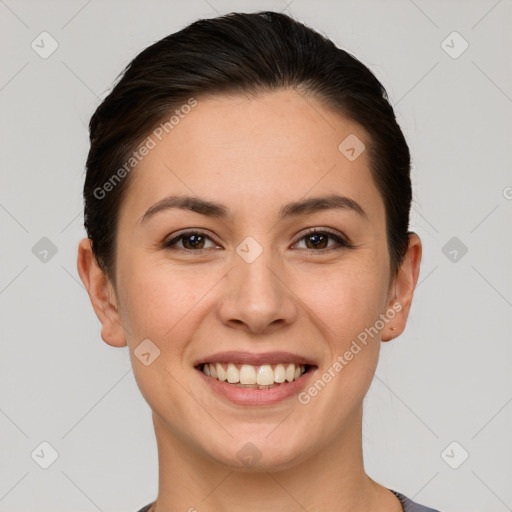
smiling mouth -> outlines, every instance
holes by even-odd
[[[240,388],[257,389],[271,389],[275,387],[282,386],[299,379],[306,373],[312,369],[312,365],[304,364],[285,363],[256,365],[228,363],[218,363],[202,363],[198,368],[207,376],[214,379]]]

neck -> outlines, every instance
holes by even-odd
[[[164,512],[178,510],[193,512],[217,512],[224,509],[233,512],[250,512],[258,510],[279,510],[285,512],[313,512],[329,510],[340,512],[401,512],[402,508],[396,497],[388,490],[366,475],[363,465],[361,428],[362,424],[362,406],[345,430],[335,438],[326,442],[324,447],[302,462],[285,470],[252,472],[233,469],[217,462],[173,436],[157,416],[153,413],[153,419],[157,441],[159,462],[159,488],[158,497],[151,512]]]

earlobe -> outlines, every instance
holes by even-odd
[[[91,241],[89,238],[85,238],[80,241],[78,248],[77,269],[81,279],[88,293],[91,303],[96,314],[102,325],[101,334],[102,339],[111,346],[120,347],[127,345],[125,333],[122,323],[112,284],[107,276],[99,266],[92,251]]]
[[[420,237],[415,233],[409,232],[409,245],[405,256],[403,262],[398,271],[392,286],[394,291],[387,308],[394,308],[395,314],[393,317],[382,331],[382,341],[389,341],[398,336],[405,330],[406,324],[419,274],[422,252],[422,247]],[[398,303],[400,307],[396,307]]]

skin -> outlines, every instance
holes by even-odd
[[[159,455],[159,491],[154,510],[158,512],[196,509],[202,512],[280,510],[284,511],[401,512],[396,496],[365,474],[362,455],[362,403],[376,369],[381,342],[390,341],[404,330],[418,276],[421,256],[421,241],[412,233],[406,259],[396,275],[391,275],[383,200],[370,174],[367,150],[351,162],[337,148],[352,133],[369,146],[368,136],[361,126],[344,118],[315,99],[287,89],[249,98],[243,96],[198,98],[198,105],[138,164],[121,207],[117,240],[115,286],[97,265],[88,238],[79,243],[78,270],[102,326],[102,339],[111,346],[129,346],[136,382],[152,410]],[[198,359],[216,351],[239,350],[257,353],[282,350],[305,355],[316,362],[319,377],[346,350],[361,331],[371,326],[398,301],[403,309],[305,406],[295,397],[270,406],[239,406],[222,399],[206,386],[192,365]],[[139,221],[148,208],[169,194],[191,195],[225,204],[233,216],[224,221],[181,209],[164,210],[143,222]],[[277,221],[278,209],[287,202],[336,193],[357,201],[366,213],[366,218],[349,209],[326,210]],[[339,247],[334,239],[328,239],[328,250],[322,253],[306,235],[309,228],[328,228],[348,237],[354,248]],[[207,235],[200,253],[187,238],[179,240],[176,247],[190,249],[186,255],[161,245],[186,228],[196,228]],[[264,251],[253,263],[247,263],[235,250],[248,235],[254,238]],[[160,356],[145,367],[132,352],[146,338],[160,349]],[[236,453],[250,441],[262,456],[252,467],[245,466]]]

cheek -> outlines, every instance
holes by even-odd
[[[123,277],[119,284],[123,301],[122,305],[123,322],[130,333],[132,343],[137,344],[143,339],[148,338],[154,340],[162,348],[168,339],[179,340],[175,333],[187,326],[187,315],[209,288],[209,280],[199,277],[198,272],[184,271],[167,268],[161,264],[150,265],[146,262],[134,260],[125,262]],[[176,343],[172,343],[173,348],[177,348]]]
[[[137,262],[135,258],[131,262],[125,260],[123,278],[119,283],[122,300],[122,318],[126,330],[131,360],[135,378],[141,393],[152,409],[163,416],[182,417],[186,414],[187,394],[179,384],[184,370],[182,364],[188,343],[197,327],[198,315],[201,311],[201,299],[211,287],[210,280],[196,272],[178,272],[162,265]],[[147,366],[139,360],[137,354],[143,352],[137,349],[143,340],[150,340],[157,348],[150,345],[144,352],[150,351],[152,361]]]
[[[301,281],[303,289],[299,296],[307,298],[306,302],[312,311],[322,320],[321,325],[325,326],[325,335],[333,344],[342,346],[355,337],[362,331],[374,324],[385,306],[387,293],[386,284],[387,275],[376,266],[372,268],[368,266],[363,268],[353,265],[331,271],[325,275],[322,287],[318,283],[318,275]]]
[[[358,406],[367,392],[373,378],[379,357],[381,337],[380,332],[375,331],[375,326],[385,308],[388,276],[381,265],[372,266],[355,264],[331,273],[322,288],[316,285],[312,288],[313,279],[303,281],[303,286],[309,285],[309,290],[314,290],[305,301],[311,311],[321,321],[316,321],[316,325],[323,330],[323,334],[329,354],[314,383],[306,391],[303,403],[311,403],[317,417],[330,417],[333,422],[332,429],[333,433]],[[333,404],[340,406],[333,408]]]

